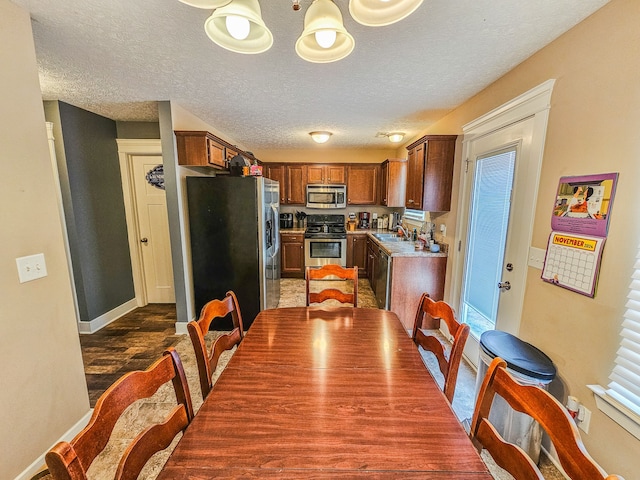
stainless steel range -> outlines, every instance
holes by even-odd
[[[345,226],[345,215],[308,215],[306,219],[307,221],[307,227],[305,233],[305,266],[321,266],[327,264],[336,264],[346,267],[346,256],[347,236]]]

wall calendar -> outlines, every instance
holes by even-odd
[[[549,239],[541,278],[546,281],[590,297],[595,296],[598,275],[608,228],[610,215],[618,173],[583,176],[562,177],[559,183],[552,218],[552,231]]]

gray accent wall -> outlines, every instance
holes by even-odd
[[[125,215],[125,211],[116,140],[117,134],[116,122],[98,115],[59,101],[46,101],[45,106],[45,117],[53,123],[57,158],[78,306],[81,321],[91,321],[131,300],[135,297]]]
[[[116,121],[117,138],[122,139],[160,139],[160,128],[158,122],[142,122],[120,121]]]

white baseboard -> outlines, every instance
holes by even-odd
[[[45,460],[45,456],[48,451],[60,441],[70,441],[88,424],[94,409],[90,409],[87,413],[60,438],[35,460],[22,472],[14,480],[29,480],[37,473],[46,467]]]
[[[90,321],[82,321],[78,322],[78,330],[80,334],[92,334],[126,314],[137,308],[138,308],[137,300],[134,298],[130,300],[106,313]]]
[[[184,335],[188,334],[187,323],[183,322],[175,322],[175,324],[176,334],[179,335],[183,334]]]

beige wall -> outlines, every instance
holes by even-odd
[[[1,478],[14,478],[36,459],[89,411],[89,403],[83,368],[71,290],[49,154],[30,20],[27,13],[6,0],[0,0],[0,88],[2,110],[0,121],[0,145],[3,185],[0,191],[0,220],[3,226],[0,235],[0,347],[3,361],[0,394],[0,471]],[[45,278],[22,284],[18,282],[15,258],[44,252],[48,274]]]
[[[407,158],[406,150],[397,157],[397,153],[394,148],[382,149],[365,148],[359,149],[355,148],[349,149],[332,148],[328,145],[310,145],[310,149],[286,149],[258,150],[254,151],[256,157],[265,162],[291,162],[314,163],[380,163],[389,158]],[[308,140],[312,143],[311,139]]]
[[[586,384],[606,384],[618,344],[624,306],[635,256],[640,239],[640,216],[638,212],[638,184],[640,179],[640,43],[640,3],[636,0],[613,1],[422,133],[461,133],[463,125],[548,79],[557,79],[553,92],[532,242],[533,247],[545,248],[550,230],[551,213],[559,176],[614,172],[620,172],[617,194],[613,206],[609,235],[605,247],[597,295],[592,299],[540,281],[540,270],[529,268],[520,336],[543,350],[556,364],[567,395],[577,396],[593,413],[589,434],[582,434],[588,449],[607,471],[621,474],[629,479],[636,478],[640,469],[640,442],[598,410]],[[458,194],[461,144],[457,149],[454,203]],[[451,237],[455,227],[455,214],[444,215]]]

